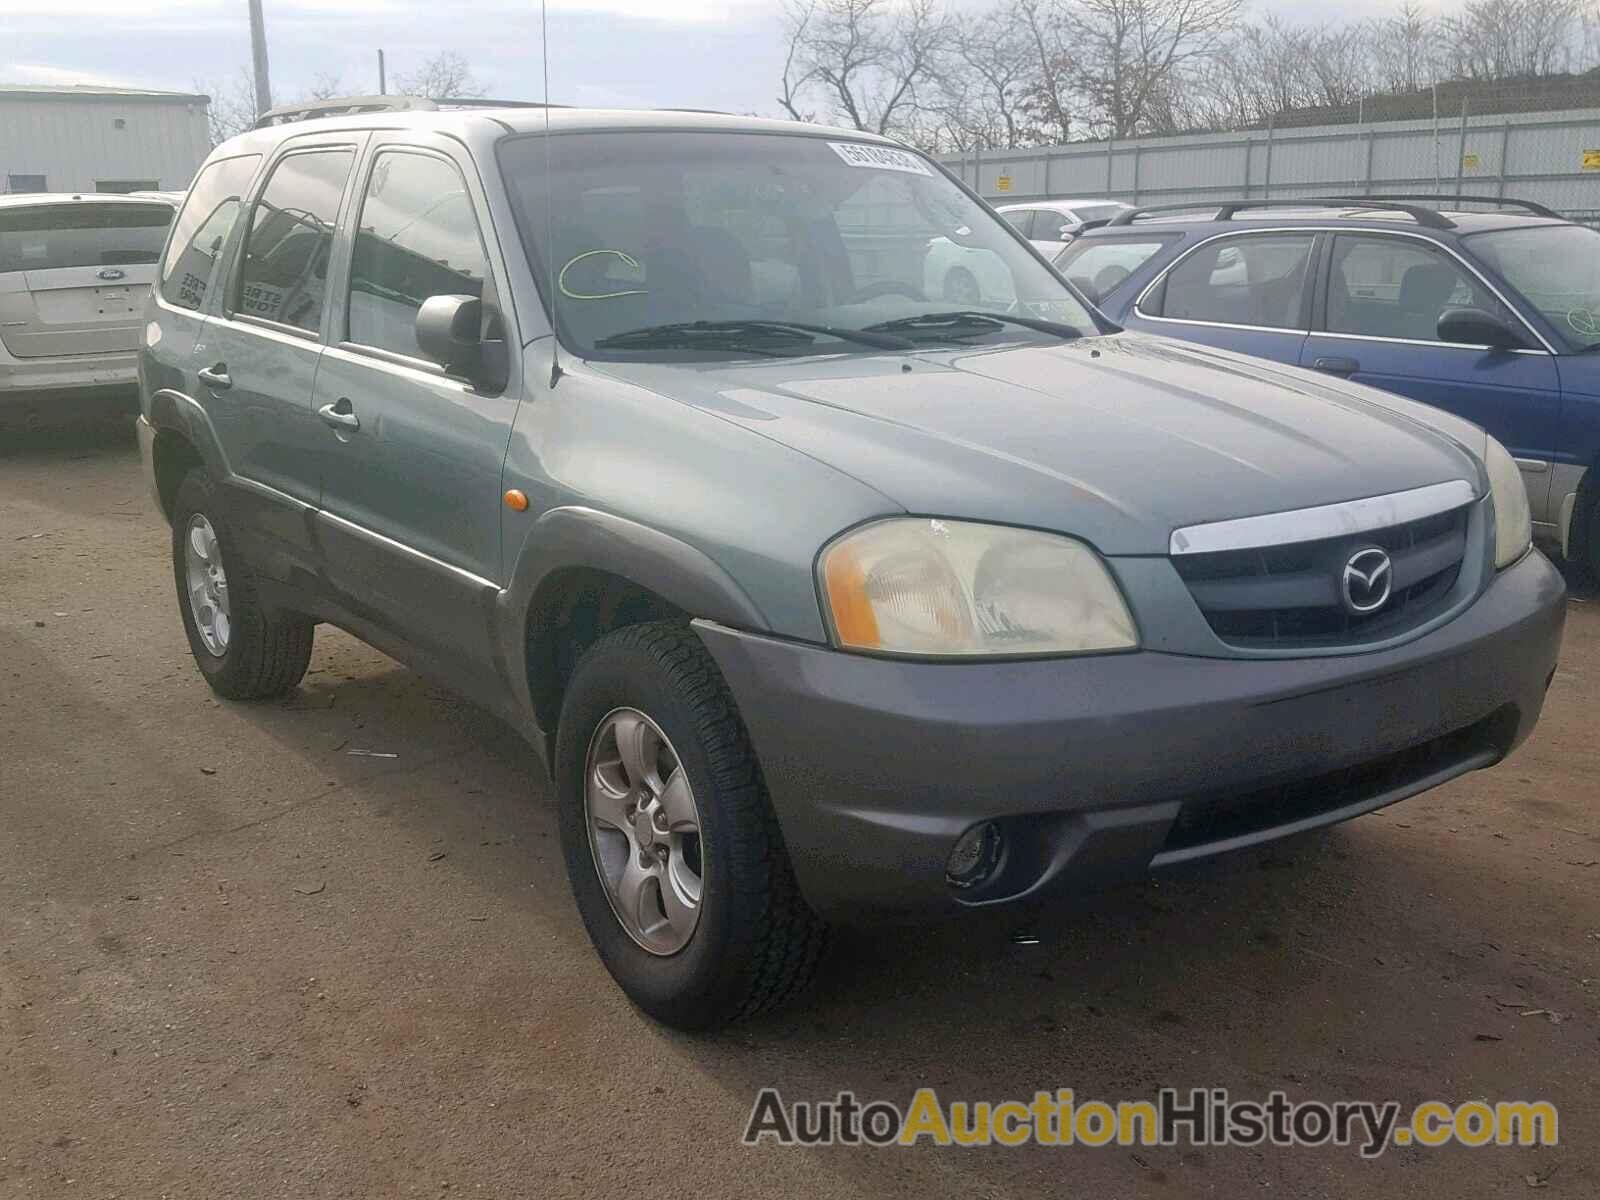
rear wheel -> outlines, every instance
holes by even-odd
[[[1568,562],[1587,575],[1589,582],[1600,585],[1600,483],[1586,477],[1578,492],[1567,549]]]
[[[175,495],[172,514],[172,550],[175,581],[183,624],[197,665],[213,690],[228,699],[247,700],[275,697],[295,689],[309,666],[315,623],[300,614],[267,610],[260,602],[254,569],[241,553],[211,480],[201,469],[193,469],[184,477]]]
[[[827,930],[801,898],[752,749],[724,681],[697,637],[679,623],[661,622],[626,627],[601,639],[579,661],[564,698],[556,751],[563,851],[578,910],[603,963],[633,1002],[664,1024],[692,1030],[711,1028],[780,1005],[805,986],[820,960]]]

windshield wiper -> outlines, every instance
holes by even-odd
[[[1082,337],[1083,333],[1075,327],[1044,319],[976,310],[955,310],[924,314],[877,323],[866,327],[869,332],[927,332],[950,337],[966,337],[995,331],[1005,324],[1017,325],[1068,340]]]
[[[744,319],[738,320],[679,322],[646,327],[609,336],[594,343],[600,349],[717,348],[742,348],[745,337],[756,343],[812,344],[815,334],[830,336],[844,341],[879,349],[905,350],[915,345],[910,339],[889,334],[782,320]]]

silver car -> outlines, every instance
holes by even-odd
[[[145,305],[175,208],[170,201],[95,194],[23,194],[0,196],[0,415],[51,415],[93,401],[125,399],[130,412],[136,404],[136,365]]]

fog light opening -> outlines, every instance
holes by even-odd
[[[1002,844],[1002,837],[999,826],[993,822],[984,822],[969,829],[958,838],[947,861],[946,882],[955,889],[964,890],[978,886],[991,878],[999,863]]]

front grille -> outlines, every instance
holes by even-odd
[[[1359,765],[1278,786],[1241,793],[1215,794],[1186,800],[1169,832],[1162,853],[1204,846],[1281,827],[1391,795],[1438,774],[1469,765],[1482,765],[1503,754],[1516,729],[1517,713],[1506,707],[1473,725]]]
[[[1445,607],[1459,575],[1466,550],[1467,508],[1462,508],[1355,535],[1282,545],[1175,556],[1172,561],[1216,635],[1229,644],[1250,648],[1313,647],[1354,643],[1392,636],[1423,623]],[[1392,590],[1388,602],[1372,613],[1352,613],[1342,598],[1342,570],[1352,554],[1366,547],[1382,547],[1392,558]]]

